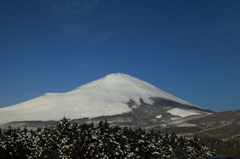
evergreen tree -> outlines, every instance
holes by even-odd
[[[55,127],[47,127],[43,129],[38,128],[36,131],[30,130],[30,131],[25,128],[21,131],[19,128],[15,129],[9,128],[5,130],[0,130],[0,158],[9,159],[17,158],[28,159],[32,158],[36,159],[40,159],[44,158],[49,159],[80,159],[84,158],[101,159],[180,159],[193,158],[200,159],[208,157],[214,154],[212,150],[205,146],[203,142],[196,136],[191,139],[177,136],[173,132],[171,135],[151,130],[147,132],[145,129],[140,128],[136,130],[127,127],[121,128],[117,126],[113,127],[106,121],[101,121],[95,126],[93,123],[89,124],[72,124],[65,117],[59,121]],[[233,143],[229,141],[228,145],[233,145]],[[238,145],[235,142],[234,145]]]

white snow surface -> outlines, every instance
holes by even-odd
[[[168,111],[167,112],[173,115],[179,116],[182,117],[190,116],[191,115],[195,115],[199,114],[199,113],[187,111],[182,109],[176,108],[174,108]]]
[[[161,118],[162,116],[163,115],[160,115],[156,116],[156,118]]]
[[[41,96],[27,101],[22,103],[0,109],[0,123],[4,123],[14,121],[27,121],[44,120],[42,121],[51,120],[59,120],[65,116],[66,117],[72,119],[82,118],[86,117],[91,118],[106,115],[113,115],[120,114],[126,112],[130,112],[131,110],[126,103],[131,99],[139,104],[139,99],[141,98],[147,103],[151,103],[150,97],[160,97],[172,100],[180,103],[185,104],[196,107],[196,106],[191,104],[176,97],[163,91],[148,83],[138,79],[126,74],[116,73],[114,74],[110,74],[102,78],[81,86],[69,92],[65,93],[46,93]],[[176,110],[174,111],[169,111],[175,115]]]

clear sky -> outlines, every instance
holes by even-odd
[[[111,73],[125,73],[147,82],[167,92],[191,103],[217,112],[229,110],[240,109],[240,0],[182,0],[150,0],[34,0],[0,0],[0,108],[9,106],[32,99],[46,93],[61,93],[70,91],[79,86],[90,82]]]

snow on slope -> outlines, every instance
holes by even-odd
[[[150,84],[133,77],[129,75],[117,73],[115,74],[110,74],[102,78],[81,86],[69,92],[65,93],[47,93],[41,96],[25,102],[19,104],[4,108],[0,108],[0,123],[4,123],[13,121],[52,120],[59,120],[64,116],[71,119],[81,118],[88,117],[90,118],[105,115],[111,115],[120,114],[126,112],[130,112],[131,110],[126,103],[131,99],[138,103],[141,97],[147,104],[152,102],[148,97],[160,97],[169,99],[180,103],[195,106],[191,104],[167,93],[157,88]]]
[[[156,116],[156,118],[161,118],[162,116],[163,115],[160,115]]]
[[[122,97],[125,97],[121,99],[123,99],[127,98],[128,99],[132,99],[136,102],[138,102],[140,97],[141,98],[147,103],[151,103],[152,101],[148,98],[151,97],[160,97],[168,99],[175,101],[179,103],[186,104],[191,106],[195,106],[172,95],[159,89],[156,87],[148,83],[133,77],[129,75],[118,73],[114,74],[110,74],[98,80],[96,80],[86,85],[80,86],[69,93],[85,91],[83,92],[90,91],[95,92],[99,90],[102,91],[107,92],[111,92],[110,96],[116,100],[118,100]]]
[[[176,108],[174,108],[168,111],[167,112],[173,115],[179,116],[182,117],[190,116],[191,115],[195,115],[199,114],[199,113],[187,111],[182,109]]]

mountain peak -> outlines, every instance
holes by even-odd
[[[148,103],[152,103],[152,100],[149,98],[158,97],[159,97],[177,102],[182,104],[186,104],[191,106],[195,106],[166,92],[148,83],[137,78],[131,76],[127,74],[119,73],[113,73],[105,76],[90,83],[81,86],[69,92],[70,93],[75,93],[88,92],[88,94],[94,93],[97,97],[97,94],[105,94],[111,99],[119,102],[124,103],[128,102],[128,98],[133,100],[137,103],[141,103],[139,101],[140,98],[144,100],[144,102]],[[121,99],[125,99],[125,101],[123,100]]]
[[[110,74],[109,74],[103,77],[104,78],[117,78],[121,77],[122,78],[127,76],[131,76],[130,75],[121,73],[112,73]]]
[[[110,74],[109,74],[103,77],[104,79],[109,78],[121,78],[130,77],[128,76],[133,77],[129,75],[128,74],[118,73],[112,73]]]
[[[118,73],[112,73],[105,76],[123,76],[128,74]]]
[[[159,98],[163,99],[191,107],[200,108],[159,89],[156,87],[148,83],[136,78],[126,74],[120,73],[112,73],[92,82],[81,86],[69,92],[65,93],[47,93],[47,94],[25,102],[12,106],[0,109],[0,121],[2,122],[36,120],[59,120],[64,116],[72,119],[85,118],[92,118],[100,116],[107,116],[120,114],[133,111],[127,104],[130,101],[134,101],[135,104],[139,106],[143,102],[149,104],[154,103],[153,98]]]

